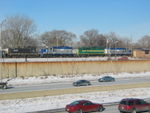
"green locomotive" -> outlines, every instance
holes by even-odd
[[[105,48],[97,47],[82,47],[78,48],[78,56],[105,56]]]

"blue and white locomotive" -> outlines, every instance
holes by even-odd
[[[106,49],[105,50],[105,55],[116,56],[131,56],[132,55],[132,51],[130,49],[126,48],[108,48]]]
[[[67,57],[65,56],[73,57],[75,55],[73,51],[74,50],[73,47],[63,46],[53,46],[55,47],[45,48],[40,49],[40,51],[39,52],[41,57]]]

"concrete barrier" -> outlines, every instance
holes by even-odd
[[[1,78],[12,77],[21,77],[38,76],[57,75],[69,75],[67,76],[74,74],[94,74],[111,73],[130,72],[128,73],[137,72],[145,72],[150,71],[150,60],[138,60],[140,61],[134,60],[128,61],[64,61],[56,62],[58,61],[52,62],[12,62],[10,63],[6,62],[0,63],[0,70]]]

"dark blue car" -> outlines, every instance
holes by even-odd
[[[115,78],[114,78],[110,76],[105,76],[103,77],[98,79],[99,82],[110,82],[115,81]]]
[[[91,85],[90,81],[86,80],[79,80],[75,82],[73,82],[73,86],[86,86]]]

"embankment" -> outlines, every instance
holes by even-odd
[[[0,70],[1,78],[12,77],[24,77],[37,76],[56,75],[69,75],[67,76],[74,74],[92,74],[111,73],[116,73],[127,72],[131,73],[136,72],[145,72],[150,71],[150,60],[130,60],[128,61],[61,61],[57,62],[59,61],[52,62],[54,61],[46,62],[6,62],[0,63]]]

